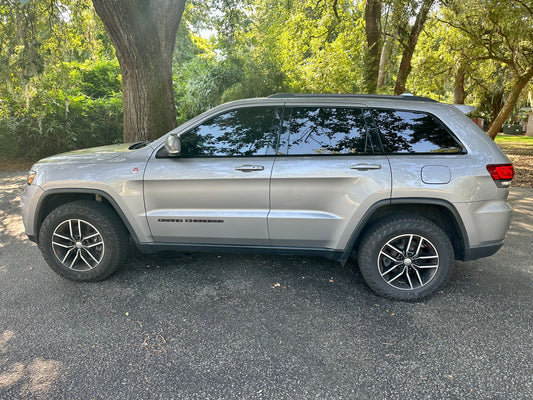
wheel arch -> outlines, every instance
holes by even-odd
[[[116,213],[124,225],[135,242],[139,244],[139,240],[133,228],[117,203],[112,196],[104,191],[96,189],[73,189],[52,189],[44,193],[41,197],[36,208],[37,210],[34,222],[35,241],[39,244],[39,234],[40,228],[44,220],[49,213],[60,205],[79,200],[91,200],[96,202],[100,202],[105,204]]]
[[[366,213],[354,230],[350,238],[345,251],[340,262],[346,262],[352,253],[357,250],[360,242],[366,231],[377,222],[382,220],[392,215],[405,214],[420,216],[424,217],[442,227],[452,243],[456,259],[463,260],[467,257],[469,246],[469,242],[467,233],[459,213],[452,203],[442,199],[420,198],[400,198],[396,199],[384,200],[373,205]]]

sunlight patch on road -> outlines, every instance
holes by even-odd
[[[8,236],[20,240],[26,240],[22,219],[20,215],[10,215],[0,210],[0,236]],[[0,247],[4,247],[4,243],[0,242]]]
[[[10,389],[17,384],[22,384],[19,394],[20,398],[33,398],[45,395],[49,392],[61,372],[62,362],[54,360],[48,360],[38,357],[26,364],[19,362],[6,363],[12,358],[6,357],[3,361],[0,357],[0,390]],[[15,336],[15,332],[11,330],[5,330],[0,336],[0,356],[8,354],[8,344]]]
[[[16,332],[9,330],[5,330],[0,337],[0,353],[3,353],[5,350],[7,343],[14,337],[15,333]]]
[[[8,207],[0,211],[0,248],[5,246],[5,240],[2,240],[2,236],[5,236],[19,240],[26,240],[24,229],[20,212],[20,194],[24,191],[25,179],[23,175],[16,175],[18,176],[5,177],[0,180],[0,195],[3,199],[4,203],[3,207]]]
[[[25,181],[26,177],[25,175],[17,175],[15,176],[2,178],[2,190],[14,190],[21,191]]]

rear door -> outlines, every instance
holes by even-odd
[[[155,242],[232,245],[270,245],[267,227],[267,216],[269,209],[269,184],[275,153],[279,120],[276,116],[276,106],[239,108],[216,115],[181,135],[182,156],[174,158],[155,156],[148,162],[144,183],[145,203],[148,222]]]
[[[346,245],[357,223],[367,209],[375,202],[390,198],[391,188],[391,173],[387,158],[383,155],[378,134],[368,110],[363,106],[357,107],[333,106],[323,107],[293,106],[285,108],[279,146],[272,173],[271,188],[271,209],[268,220],[271,241],[273,246],[283,246],[342,250]]]

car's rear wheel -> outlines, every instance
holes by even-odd
[[[378,222],[364,237],[361,242],[358,254],[359,268],[368,285],[377,293],[385,297],[402,300],[419,300],[434,293],[448,281],[453,271],[454,261],[454,253],[450,240],[446,234],[439,226],[425,218],[416,216],[402,215]]]
[[[84,281],[94,281],[101,280],[109,276],[119,268],[127,255],[128,247],[128,234],[121,221],[115,213],[107,206],[98,202],[82,200],[64,204],[58,207],[48,214],[41,227],[39,235],[39,247],[46,261],[55,272],[71,280]]]

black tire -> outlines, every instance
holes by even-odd
[[[39,236],[39,247],[48,265],[58,274],[68,279],[76,281],[97,281],[105,279],[117,270],[123,263],[128,253],[128,233],[122,222],[113,210],[101,203],[87,200],[81,200],[64,204],[51,211],[46,217],[41,226]]]
[[[426,218],[409,215],[398,215],[376,223],[365,235],[360,244],[358,254],[359,268],[368,286],[381,296],[397,300],[416,301],[431,295],[445,285],[452,275],[454,267],[454,250],[449,238],[440,227]]]

